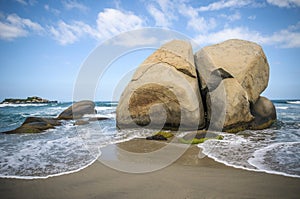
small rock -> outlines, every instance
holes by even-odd
[[[103,117],[92,117],[87,120],[89,121],[98,121],[107,120],[111,118]]]
[[[78,120],[73,124],[76,125],[84,125],[89,124],[89,122],[85,120]]]
[[[155,135],[151,136],[145,138],[148,140],[154,140],[167,141],[167,137],[166,139],[163,135],[156,134],[158,135]]]

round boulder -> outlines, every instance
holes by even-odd
[[[251,112],[252,114],[255,118],[253,122],[251,124],[251,129],[257,130],[264,129],[269,127],[273,124],[277,117],[276,112],[275,106],[274,105],[270,100],[265,97],[260,96],[256,102],[251,107]]]
[[[83,100],[85,101],[80,101],[75,103],[71,106],[69,107],[61,113],[58,117],[59,120],[64,119],[62,120],[78,119],[82,118],[84,114],[95,114],[96,112],[95,107],[95,103],[91,101],[87,100]]]

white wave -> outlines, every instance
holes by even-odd
[[[91,165],[100,157],[101,153],[100,151],[99,154],[94,160],[93,160],[89,163],[88,164],[81,167],[77,169],[69,171],[59,173],[55,174],[48,175],[44,176],[25,176],[9,175],[1,175],[0,173],[0,178],[5,178],[10,179],[8,178],[19,179],[24,179],[28,180],[37,179],[46,179],[52,177],[60,176],[64,175],[78,172],[90,166]]]
[[[63,125],[40,134],[34,134],[14,135],[10,136],[6,135],[2,135],[0,142],[1,159],[0,164],[0,178],[34,179],[43,179],[77,172],[87,167],[97,160],[101,153],[101,148],[111,144],[122,142],[141,136],[148,130],[143,131],[139,130],[128,130],[122,131],[110,130],[115,128],[110,127],[104,128],[96,128],[92,125],[83,127],[82,128],[73,126],[72,122],[66,121]]]
[[[114,110],[116,109],[116,107],[96,107],[94,108],[98,111]]]
[[[221,134],[224,136],[224,140],[209,140],[201,144],[198,144],[198,147],[202,149],[202,154],[206,155],[214,160],[223,164],[229,166],[240,169],[259,172],[263,172],[267,173],[300,178],[300,176],[279,171],[270,170],[258,165],[258,163],[254,164],[253,159],[253,154],[257,156],[257,152],[256,151],[260,149],[268,146],[268,142],[258,142],[254,139],[260,139],[252,135],[250,137],[252,138],[244,138],[240,136],[229,134]],[[259,159],[261,157],[256,157],[255,160]]]
[[[282,106],[276,106],[276,110],[277,109],[285,110],[289,108],[288,107]]]
[[[115,118],[115,114],[86,114],[82,117],[85,118],[109,118],[107,119]]]
[[[287,101],[288,104],[300,104],[300,101]]]
[[[282,142],[278,143],[275,143],[261,149],[257,150],[254,152],[252,157],[248,160],[249,164],[253,165],[254,166],[260,171],[266,172],[266,173],[282,175],[291,177],[295,177],[300,178],[300,175],[293,174],[289,174],[285,172],[279,171],[275,171],[274,169],[270,168],[275,165],[270,160],[266,160],[268,151],[269,152],[277,152],[284,151],[285,155],[280,154],[282,155],[280,157],[276,157],[276,164],[278,165],[282,164],[285,165],[289,163],[288,154],[292,152],[289,151],[289,147],[296,148],[292,146],[295,145],[299,145],[300,143],[300,142]],[[298,160],[300,155],[300,154],[294,153],[292,154],[294,155],[298,155]],[[297,169],[300,174],[299,166],[298,164]],[[276,154],[271,154],[272,157],[276,156]],[[289,169],[293,169],[291,168],[289,167]]]
[[[35,106],[45,106],[49,104],[44,103],[46,104],[0,104],[0,108],[3,107],[20,107]]]

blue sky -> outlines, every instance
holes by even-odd
[[[169,0],[109,1],[77,1],[73,0],[51,1],[23,0],[0,0],[0,100],[10,97],[25,97],[35,95],[55,100],[68,101],[72,99],[74,86],[82,64],[93,50],[107,40],[123,32],[149,27],[158,27],[176,31],[189,37],[201,47],[217,43],[232,38],[244,39],[256,42],[262,46],[268,59],[271,71],[269,85],[263,95],[271,99],[300,99],[300,69],[299,65],[300,55],[300,0],[221,0],[213,1],[209,0],[193,1],[183,0],[175,1]],[[119,72],[118,67],[126,68],[127,71],[133,71],[152,51],[148,49],[127,54],[113,63],[115,69],[107,72],[105,77],[99,81],[100,87],[95,95],[96,100],[110,100],[113,88],[123,75]],[[135,41],[146,40],[151,43],[150,38],[140,37]],[[124,42],[125,46],[130,44]]]

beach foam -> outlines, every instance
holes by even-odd
[[[46,104],[0,104],[0,108],[5,107],[24,107],[35,106],[33,107],[42,106],[46,106],[49,104],[44,103]]]
[[[287,101],[288,104],[300,104],[300,101]]]

